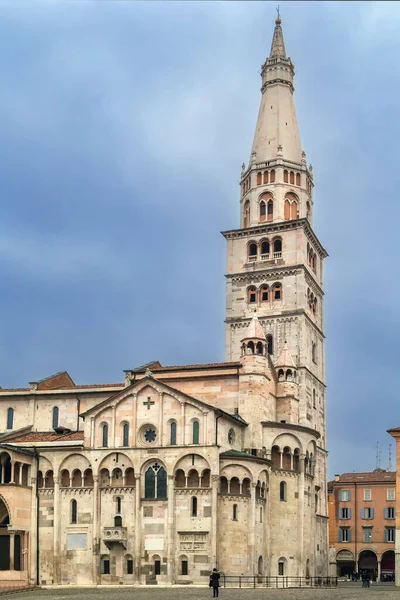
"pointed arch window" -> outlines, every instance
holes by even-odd
[[[294,184],[295,182],[295,175],[293,171],[291,171],[290,174],[290,184]]]
[[[301,178],[300,173],[296,173],[296,185],[299,186],[301,185]]]
[[[167,475],[165,469],[158,464],[159,463],[155,463],[149,467],[145,473],[145,498],[164,499],[167,497]]]
[[[52,416],[52,425],[53,429],[57,428],[59,424],[59,408],[57,407],[53,407]]]
[[[106,448],[107,446],[108,448],[108,425],[106,424],[105,423],[102,427],[102,446]]]
[[[173,421],[170,425],[170,445],[176,445],[177,441],[177,425],[175,421]]]
[[[10,407],[7,411],[7,429],[13,429],[14,411],[14,409]]]
[[[276,182],[275,181],[275,171],[273,168],[270,172],[270,183]]]
[[[268,353],[269,355],[273,355],[273,336],[270,334],[268,334],[267,337],[267,343]]]
[[[199,444],[199,423],[198,421],[194,421],[193,424],[193,444]]]
[[[123,445],[124,447],[128,447],[129,445],[129,424],[127,423],[126,422],[123,426]]]
[[[76,524],[77,522],[77,502],[74,498],[71,502],[71,524]]]
[[[287,199],[286,198],[284,205],[284,219],[286,220],[290,220],[290,201]]]
[[[260,204],[260,221],[265,221],[266,219],[266,205],[264,201],[261,201]]]
[[[297,201],[293,201],[290,208],[290,216],[291,220],[293,220],[297,219]]]

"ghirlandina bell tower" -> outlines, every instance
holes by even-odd
[[[268,352],[275,367],[284,347],[288,349],[297,369],[298,379],[298,425],[317,431],[319,435],[315,474],[321,487],[326,485],[325,378],[323,316],[323,261],[327,254],[313,231],[313,215],[314,207],[312,166],[307,164],[306,155],[302,147],[294,102],[294,65],[286,53],[280,18],[277,17],[269,56],[262,66],[261,103],[249,163],[242,166],[240,201],[240,228],[222,233],[228,241],[226,320],[226,357],[228,361],[238,360],[241,354],[241,341],[252,317],[256,314],[268,340]]]

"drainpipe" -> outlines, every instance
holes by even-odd
[[[354,544],[355,564],[356,572],[358,572],[357,548],[357,497],[356,482],[354,482],[354,503],[355,521],[354,542],[355,546]]]
[[[36,572],[36,585],[39,586],[40,578],[39,572],[40,564],[40,554],[39,531],[39,503],[38,482],[39,460],[39,456],[35,446],[34,450],[34,454],[36,463],[36,508],[37,512],[36,517],[36,561],[37,565]]]
[[[215,445],[218,446],[218,419],[222,417],[222,413],[217,413],[216,422],[215,439]]]

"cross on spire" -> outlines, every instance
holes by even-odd
[[[277,18],[280,19],[280,9],[279,4],[276,9],[277,13]]]
[[[151,405],[154,405],[155,403],[153,400],[152,402],[150,397],[148,397],[146,402],[143,402],[143,405],[147,406],[147,409],[150,410]]]

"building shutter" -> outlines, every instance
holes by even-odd
[[[371,508],[370,511],[370,519],[374,519],[374,508]]]
[[[350,520],[351,516],[351,510],[352,509],[348,508],[348,517]]]
[[[388,530],[389,529],[385,528],[384,533],[384,542],[388,542]]]
[[[365,510],[366,509],[362,508],[362,514],[361,518],[364,519],[365,519]]]
[[[387,507],[385,507],[384,510],[384,519],[388,519],[389,517],[389,512]]]
[[[343,531],[340,527],[339,530],[339,534],[338,536],[339,542],[343,542]]]
[[[350,527],[347,531],[348,536],[347,539],[348,542],[351,542],[351,530]]]
[[[339,508],[338,511],[338,518],[341,519],[343,518],[343,512],[342,508]]]

